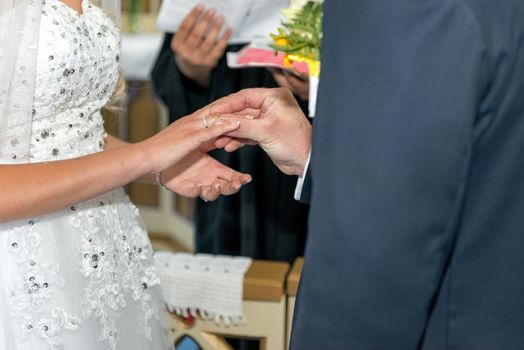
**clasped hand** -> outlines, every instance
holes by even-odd
[[[311,125],[300,109],[289,89],[279,89],[248,89],[221,99],[210,105],[194,113],[175,122],[153,137],[138,144],[144,152],[144,159],[151,174],[161,173],[161,178],[165,186],[176,193],[188,197],[201,197],[207,201],[215,200],[221,195],[230,195],[239,191],[241,187],[251,181],[251,175],[241,173],[222,164],[207,154],[212,149],[223,148],[230,153],[247,144],[257,144],[266,151],[278,168],[288,175],[302,175],[311,146]]]
[[[219,100],[210,106],[212,110],[222,113],[221,119],[229,123],[241,122],[239,127],[218,138],[215,143],[215,147],[222,148],[231,153],[247,144],[257,144],[267,153],[277,167],[284,173],[288,175],[302,175],[311,149],[312,125],[303,113],[290,90],[286,88],[265,89],[259,88],[257,89],[247,89]]]

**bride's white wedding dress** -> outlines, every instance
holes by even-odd
[[[121,188],[51,215],[0,225],[0,350],[7,350],[83,350],[119,349],[134,350],[170,348],[163,313],[165,309],[160,296],[158,276],[154,266],[151,246],[146,233],[140,223],[138,212]],[[110,19],[97,7],[83,1],[83,15],[79,14],[58,0],[46,0],[43,6],[39,46],[31,144],[31,162],[40,162],[71,158],[95,153],[103,150],[105,134],[100,110],[108,101],[114,90],[119,75],[119,32]]]

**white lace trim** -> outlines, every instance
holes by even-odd
[[[63,342],[59,334],[63,330],[76,330],[81,320],[61,308],[48,305],[57,288],[63,288],[66,282],[59,274],[60,267],[58,263],[37,257],[41,242],[40,234],[33,228],[39,225],[34,221],[30,221],[27,225],[16,227],[7,232],[7,252],[14,256],[17,272],[12,274],[6,286],[7,303],[11,316],[16,320],[20,337],[24,342],[31,336],[41,341],[44,350],[56,350]]]
[[[79,246],[79,252],[82,263],[81,271],[89,280],[82,297],[84,318],[93,314],[98,318],[101,325],[100,341],[109,341],[111,349],[115,349],[118,342],[117,322],[121,315],[121,311],[126,305],[126,297],[130,296],[134,301],[139,302],[143,312],[141,316],[146,337],[151,340],[151,328],[150,321],[157,313],[149,288],[160,283],[155,267],[147,265],[152,263],[152,250],[145,232],[140,226],[138,220],[138,209],[133,206],[133,211],[129,210],[130,202],[118,203],[112,199],[116,197],[114,192],[105,196],[105,200],[92,200],[70,208],[74,213],[71,223],[83,233]],[[106,235],[98,234],[101,232],[112,233]]]
[[[217,256],[202,254],[194,256],[190,254],[161,252],[155,254],[155,258],[162,285],[163,292],[169,309],[186,318],[190,314],[206,319],[210,319],[225,325],[245,323],[243,312],[243,287],[244,275],[253,261],[249,258],[239,257]]]

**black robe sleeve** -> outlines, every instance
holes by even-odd
[[[173,34],[166,34],[158,57],[152,71],[151,76],[156,94],[168,108],[170,121],[172,122],[206,105],[209,100],[209,90],[199,86],[182,74],[175,61],[175,56],[170,47]]]

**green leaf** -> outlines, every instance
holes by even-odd
[[[296,15],[294,19],[288,22],[282,22],[282,26],[278,30],[278,34],[271,34],[272,40],[287,39],[288,46],[274,45],[270,46],[278,51],[304,56],[309,58],[312,54],[314,59],[318,60],[322,39],[322,21],[323,11],[322,4],[315,2],[309,1]]]

